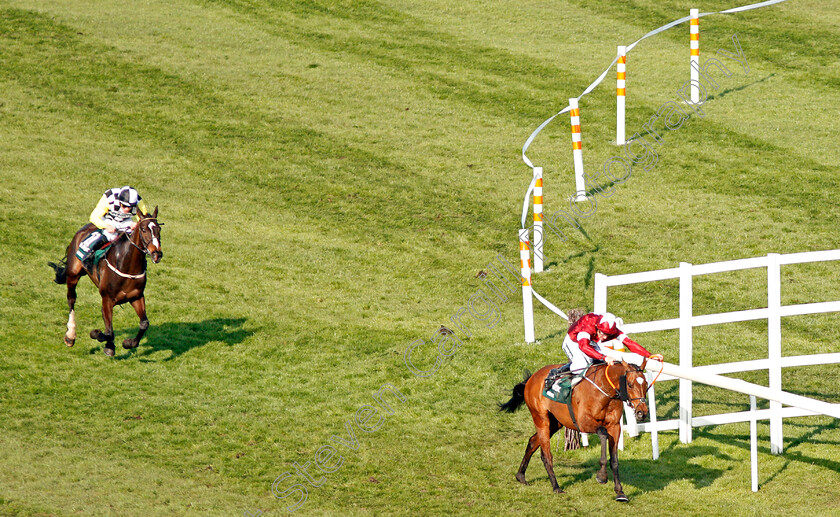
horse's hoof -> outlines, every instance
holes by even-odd
[[[71,347],[74,346],[75,342],[75,339],[68,339],[66,336],[64,339],[64,342],[67,347]]]
[[[124,349],[133,349],[139,346],[139,341],[132,339],[127,338],[123,341],[122,345]]]
[[[95,340],[99,340],[100,337],[102,333],[101,332],[99,329],[95,329],[90,332],[90,337]]]
[[[517,474],[516,477],[517,481],[518,481],[524,485],[529,485],[529,484],[526,480],[524,474]]]
[[[565,493],[565,491],[561,489],[563,488],[557,487],[553,489],[554,493],[563,494]]]
[[[619,502],[625,503],[629,502],[629,499],[624,493],[620,494],[616,497],[616,501]]]
[[[606,476],[606,475],[602,477],[598,476],[596,476],[596,480],[601,484],[606,484],[608,480]]]
[[[105,349],[104,347],[104,352],[106,356],[113,357],[115,356],[115,349],[106,347]]]

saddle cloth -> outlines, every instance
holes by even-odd
[[[94,252],[93,263],[93,268],[96,268],[101,259],[106,255],[110,247],[110,243],[103,248],[99,249]]]
[[[559,368],[551,370],[546,379],[546,385],[543,390],[542,395],[556,402],[567,404],[571,403],[571,396],[572,390],[577,383],[581,381],[589,367],[578,373],[566,372],[560,373]]]

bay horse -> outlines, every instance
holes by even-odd
[[[67,296],[69,316],[63,343],[72,348],[76,339],[75,305],[76,299],[76,287],[81,277],[87,275],[98,288],[102,299],[102,314],[105,326],[104,331],[96,329],[90,332],[91,338],[105,343],[104,353],[112,358],[115,354],[114,337],[112,325],[113,307],[127,302],[131,304],[140,319],[138,334],[133,338],[126,338],[121,345],[126,349],[136,348],[149,326],[145,305],[144,290],[146,283],[146,255],[151,256],[153,263],[159,263],[162,257],[160,229],[163,224],[157,221],[158,207],[148,215],[140,214],[136,229],[130,233],[123,233],[111,244],[104,257],[88,271],[75,254],[80,243],[97,228],[89,222],[75,234],[67,248],[65,258],[61,264],[48,263],[55,271],[55,283],[67,285]]]
[[[586,372],[584,378],[573,388],[571,397],[572,415],[566,404],[556,402],[542,395],[546,378],[551,370],[561,365],[545,366],[532,375],[526,374],[525,380],[514,387],[512,397],[508,402],[499,405],[501,411],[514,412],[525,402],[531,413],[536,429],[528,441],[524,457],[515,478],[526,485],[525,471],[534,452],[540,447],[542,459],[554,491],[558,493],[565,493],[558,484],[554,473],[550,442],[550,437],[562,427],[598,435],[601,441],[600,469],[595,478],[602,484],[607,483],[606,460],[607,442],[609,446],[610,462],[617,502],[629,501],[623,490],[619,477],[617,448],[621,430],[620,423],[624,402],[631,406],[638,421],[646,420],[649,412],[645,397],[648,387],[644,371],[647,359],[640,367],[623,361],[610,365],[602,363],[591,366]]]

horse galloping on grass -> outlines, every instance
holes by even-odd
[[[160,231],[162,224],[157,221],[158,207],[149,215],[140,214],[136,229],[130,233],[124,233],[113,242],[102,259],[87,269],[75,254],[79,244],[97,228],[89,223],[82,227],[71,240],[62,263],[48,263],[55,271],[55,283],[66,284],[69,315],[64,341],[67,346],[74,346],[76,338],[75,306],[76,298],[76,287],[81,277],[87,275],[98,288],[102,299],[102,314],[105,326],[104,331],[96,329],[90,332],[91,338],[105,343],[104,354],[113,357],[115,353],[112,319],[114,306],[128,302],[132,305],[140,320],[138,333],[135,337],[124,339],[122,346],[127,349],[136,348],[149,326],[146,314],[144,291],[146,283],[146,256],[149,255],[154,263],[159,263],[162,257]]]
[[[645,397],[648,387],[644,371],[646,360],[641,367],[622,361],[613,365],[595,364],[587,370],[583,379],[573,388],[570,405],[554,401],[542,395],[545,380],[551,370],[559,365],[545,366],[532,375],[526,375],[525,379],[514,387],[512,397],[508,402],[500,405],[500,411],[514,412],[525,401],[537,430],[528,441],[523,459],[515,479],[526,485],[525,471],[534,452],[540,447],[542,459],[555,493],[564,493],[558,484],[554,473],[550,442],[550,437],[562,427],[597,434],[601,441],[600,469],[595,478],[602,484],[607,483],[606,461],[607,443],[609,447],[609,463],[612,471],[617,502],[625,502],[629,500],[624,493],[619,478],[617,449],[621,430],[620,423],[624,402],[631,406],[638,421],[646,420],[649,412]]]

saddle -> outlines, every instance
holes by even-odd
[[[569,370],[569,364],[550,370],[545,382],[544,389],[542,395],[554,401],[566,404],[570,404],[572,391],[575,385],[582,380],[590,367],[603,363],[600,361],[595,361],[592,365],[581,371],[576,373]]]
[[[551,369],[545,381],[545,390],[550,390],[556,380],[565,374],[565,375],[569,376],[573,375],[570,371],[570,362],[560,367]]]
[[[85,262],[83,262],[83,266],[91,270],[95,270],[98,266],[99,262],[104,258],[112,246],[114,242],[107,242],[104,246],[98,249],[94,250]]]
[[[544,389],[542,395],[556,402],[567,404],[571,403],[572,381],[581,376],[561,368],[555,368],[550,371],[546,379]]]

